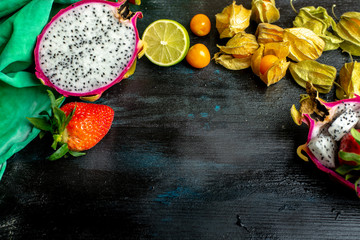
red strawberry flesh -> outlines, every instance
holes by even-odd
[[[71,102],[60,108],[63,110],[67,116],[71,113],[76,105],[76,109],[74,115],[67,126],[65,131],[63,135],[63,142],[67,143],[69,150],[74,151],[84,151],[89,149],[96,145],[108,132],[112,124],[114,116],[114,110],[110,107],[105,105],[88,103],[78,102]]]
[[[352,133],[347,133],[341,140],[339,150],[341,150],[345,152],[360,154],[360,145],[359,145],[351,134]],[[352,161],[346,161],[342,159],[339,156],[339,164],[342,165],[344,164],[349,165],[357,165],[356,162]],[[360,132],[360,129],[355,129],[359,132]]]

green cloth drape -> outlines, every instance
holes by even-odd
[[[50,105],[46,89],[34,75],[34,63],[33,52],[37,37],[51,17],[55,13],[60,9],[79,0],[1,0],[0,3],[0,180],[3,175],[7,160],[14,154],[22,149],[39,134],[39,130],[32,127],[26,118],[36,116],[42,111],[50,111]]]

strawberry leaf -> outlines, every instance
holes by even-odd
[[[349,180],[355,177],[358,177],[354,175],[349,173],[350,174],[346,174],[345,176],[345,180]]]
[[[27,118],[30,122],[31,123],[37,128],[44,131],[52,131],[52,127],[48,120],[47,120],[43,118],[33,118],[27,117]]]
[[[352,161],[357,163],[357,165],[360,165],[360,155],[355,153],[345,152],[341,150],[339,152],[339,156],[342,160],[347,161]]]
[[[360,131],[359,133],[356,129],[352,128],[351,130],[351,134],[354,138],[359,145],[360,143]]]
[[[39,113],[39,115],[46,116],[50,117],[50,113],[49,115],[48,111],[44,111],[46,110],[42,111]]]
[[[64,122],[64,130],[66,127],[69,123],[75,113],[76,107],[76,103],[75,106],[71,113],[67,116]]]
[[[54,95],[52,91],[48,90],[47,90],[49,98],[50,98],[51,108],[57,107],[56,102],[55,96]]]
[[[53,161],[61,158],[65,156],[69,151],[68,146],[67,144],[63,144],[61,147],[50,156],[47,158],[52,161]]]
[[[355,166],[349,165],[342,165],[338,167],[335,171],[340,174],[343,175],[345,175],[352,171],[359,170],[360,170],[360,165]]]
[[[55,100],[55,105],[56,107],[60,107],[60,106],[63,102],[65,98],[66,97],[62,96],[58,98]]]
[[[358,194],[358,185],[360,181],[360,178],[358,178],[355,182],[354,184],[356,193]]]
[[[60,134],[64,131],[65,127],[64,125],[66,117],[65,113],[59,108],[58,107],[54,107],[53,110],[53,114],[57,124],[58,133],[60,133]]]
[[[50,98],[51,108],[57,107],[61,107],[60,106],[64,100],[65,98],[66,97],[62,96],[56,99],[55,96],[52,91],[48,90],[47,90],[49,98]]]
[[[70,151],[67,144],[63,142],[63,135],[67,126],[71,120],[75,113],[76,105],[70,114],[66,116],[65,112],[60,109],[60,106],[63,102],[65,98],[64,95],[56,99],[52,91],[48,90],[48,95],[50,99],[51,109],[51,115],[47,111],[43,111],[39,114],[43,118],[26,118],[37,128],[42,130],[39,135],[42,139],[46,131],[50,131],[53,136],[53,142],[51,146],[55,151],[48,159],[52,161],[63,157],[67,157],[67,153],[75,157],[82,156],[86,154],[82,152],[78,152]],[[61,144],[60,148],[57,147]]]
[[[39,134],[39,138],[41,139],[45,136],[46,132],[47,131],[41,131]]]
[[[75,157],[77,157],[85,155],[87,153],[82,152],[78,152],[69,150],[69,154]]]

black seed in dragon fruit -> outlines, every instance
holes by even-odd
[[[341,103],[337,105],[337,106],[330,110],[331,111],[333,111],[333,119],[337,118],[339,116],[346,111],[346,110],[351,109],[356,112],[358,112],[360,107],[359,104],[346,102],[341,102]]]
[[[310,158],[317,168],[323,172],[326,173],[337,181],[354,190],[356,190],[358,196],[360,196],[359,186],[351,179],[347,178],[343,175],[339,174],[336,170],[339,165],[337,160],[338,154],[338,149],[339,141],[336,141],[332,136],[333,134],[340,141],[339,135],[342,135],[340,129],[345,126],[350,130],[358,121],[360,114],[360,95],[350,99],[345,99],[333,102],[327,102],[318,97],[318,93],[314,87],[310,84],[307,84],[307,89],[308,95],[301,97],[299,110],[297,110],[294,104],[291,109],[291,115],[294,121],[298,125],[304,123],[309,126],[309,130],[306,143],[301,145],[297,148],[297,153],[300,158],[306,161]]]
[[[343,136],[350,132],[351,129],[356,125],[359,120],[358,116],[356,112],[350,108],[349,108],[334,120],[328,130],[329,133],[331,134],[335,141],[340,141]]]
[[[318,136],[317,136],[310,140],[309,144],[308,142],[308,147],[314,156],[318,159],[320,163],[326,167],[330,168],[334,168],[335,166],[336,153],[337,149],[337,144],[335,140],[330,136],[322,135],[322,134]]]
[[[71,5],[58,13],[43,30],[39,36],[35,50],[36,75],[44,84],[54,88],[60,93],[66,96],[99,96],[107,89],[124,78],[131,74],[134,69],[137,56],[142,48],[142,44],[136,28],[136,19],[142,16],[141,12],[132,13],[128,8],[126,1],[116,3],[100,0],[84,0]]]
[[[355,113],[358,119],[358,121],[354,127],[356,129],[360,129],[360,110],[356,110]]]

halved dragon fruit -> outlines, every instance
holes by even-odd
[[[327,173],[341,183],[355,190],[360,198],[360,193],[358,183],[360,178],[356,181],[352,181],[349,176],[339,174],[338,171],[340,165],[338,156],[340,143],[341,139],[350,132],[352,128],[356,128],[360,118],[360,95],[350,99],[345,99],[333,102],[326,102],[318,97],[318,93],[315,88],[309,84],[307,88],[308,95],[303,95],[300,101],[300,108],[298,111],[293,104],[291,110],[291,114],[293,119],[296,124],[306,123],[309,127],[309,131],[306,143],[298,147],[297,152],[298,156],[308,162],[308,158],[302,153],[305,152],[320,170]]]
[[[137,55],[142,55],[143,44],[139,37],[136,25],[137,18],[142,18],[142,12],[133,13],[129,9],[129,5],[126,1],[118,2],[110,2],[102,0],[82,0],[58,12],[45,27],[38,37],[34,53],[36,69],[36,76],[46,85],[55,89],[64,96],[79,96],[91,101],[98,99],[105,90],[134,73]]]

